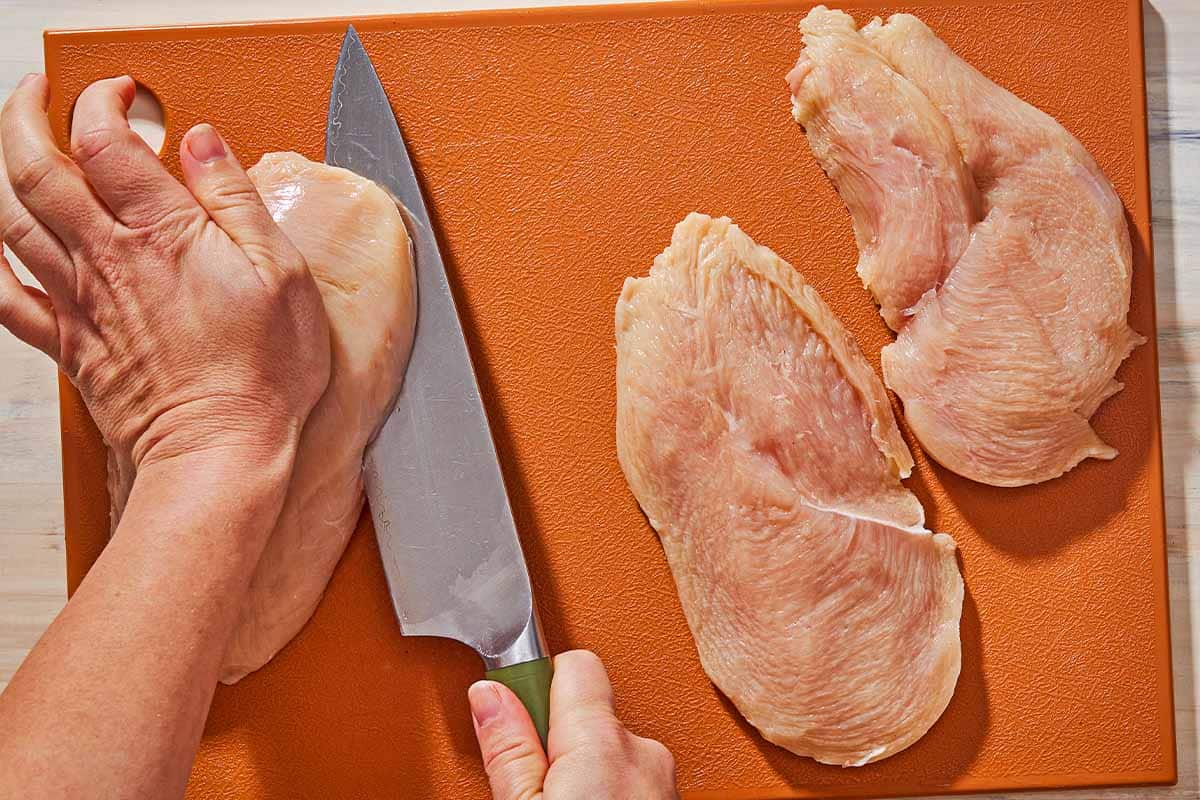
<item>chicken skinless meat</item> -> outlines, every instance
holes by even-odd
[[[248,172],[276,222],[305,258],[322,294],[331,327],[331,381],[304,426],[284,506],[253,576],[248,598],[222,666],[221,681],[231,684],[264,665],[300,631],[315,610],[362,511],[365,496],[362,471],[364,452],[394,405],[412,347],[416,315],[415,278],[411,242],[396,201],[374,183],[343,169],[313,162],[293,153],[270,153]],[[114,529],[133,479],[128,459],[110,451],[110,488]]]
[[[896,73],[855,28],[852,18],[843,13],[816,9],[802,22],[806,48],[787,78],[792,91],[793,115],[805,128],[812,151],[849,208],[860,254],[857,272],[879,303],[881,315],[894,331],[902,329],[928,289],[941,284],[967,247],[971,225],[978,221],[980,200],[974,183],[959,154],[950,126],[915,85]]]
[[[627,280],[616,308],[618,457],[632,491],[660,537],[705,672],[769,741],[822,762],[855,767],[890,756],[918,740],[942,714],[954,690],[960,667],[959,621],[964,590],[951,537],[926,531],[920,501],[899,482],[913,466],[883,389],[855,343],[812,288],[769,249],[757,245],[729,220],[691,214],[676,227],[670,246],[655,261],[648,277]]]
[[[1020,486],[1056,478],[1086,458],[1112,459],[1117,452],[1099,438],[1088,422],[1102,401],[1121,389],[1114,376],[1120,364],[1143,339],[1127,325],[1132,269],[1131,245],[1123,208],[1109,182],[1079,142],[1051,117],[1007,92],[959,58],[916,17],[897,13],[886,24],[877,19],[857,31],[850,16],[818,6],[801,23],[805,49],[788,77],[796,119],[804,126],[811,148],[851,211],[863,260],[872,264],[863,276],[898,338],[881,353],[885,383],[901,397],[908,422],[925,450],[942,465],[968,478],[996,486]],[[932,265],[939,254],[953,261],[939,276]],[[971,226],[967,242],[961,235],[964,220]]]

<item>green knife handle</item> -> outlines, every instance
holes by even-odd
[[[549,712],[549,695],[553,672],[552,661],[548,656],[538,659],[492,670],[486,672],[486,678],[503,684],[514,692],[528,711],[545,749],[547,741]]]

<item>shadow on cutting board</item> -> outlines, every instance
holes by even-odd
[[[1131,497],[1130,474],[1142,470],[1147,454],[1143,444],[1136,453],[1125,447],[1114,461],[1086,460],[1062,477],[1035,485],[1019,487],[991,487],[982,485],[935,465],[938,481],[961,514],[986,542],[1004,552],[1026,558],[1053,554],[1076,540],[1104,527],[1122,513]],[[1143,424],[1138,427],[1147,439],[1149,433]],[[936,518],[927,523],[936,531]],[[919,496],[924,497],[913,485]]]

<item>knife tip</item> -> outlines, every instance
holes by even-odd
[[[351,23],[347,27],[342,40],[339,52],[339,62],[343,61],[353,53],[365,51],[356,29]]]

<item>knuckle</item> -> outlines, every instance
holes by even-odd
[[[110,128],[101,127],[90,130],[73,139],[72,146],[72,155],[76,162],[83,166],[94,159],[108,152],[117,146],[127,142],[126,138],[117,131]]]
[[[674,756],[667,747],[658,740],[642,738],[643,747],[652,763],[659,767],[662,771],[673,774],[676,766]]]
[[[607,713],[591,713],[578,721],[587,732],[587,737],[592,746],[607,757],[616,760],[626,760],[633,751],[633,738],[615,717]]]
[[[506,737],[498,741],[490,744],[483,754],[484,770],[491,775],[498,771],[508,770],[535,758],[537,754],[532,741],[517,737]]]
[[[0,215],[0,240],[8,243],[10,247],[17,248],[32,234],[37,227],[37,222],[27,210],[13,202],[13,208],[7,209]]]
[[[134,234],[146,246],[156,252],[171,254],[178,252],[192,241],[194,229],[199,221],[199,216],[193,209],[179,208],[171,208],[162,212],[152,224],[134,230]]]
[[[302,257],[276,245],[270,238],[260,240],[253,240],[243,243],[242,250],[253,264],[273,267],[268,272],[273,278],[272,283],[276,291],[282,294],[307,291],[309,282],[309,275],[306,262]]]
[[[53,176],[66,168],[66,157],[54,150],[54,152],[38,154],[18,167],[12,176],[11,186],[18,197],[27,197],[37,192],[40,187]]]
[[[219,214],[247,206],[261,206],[261,198],[254,186],[247,179],[237,176],[215,182],[206,192],[206,202],[212,211]]]
[[[81,263],[89,265],[88,273],[93,271],[110,281],[120,274],[121,265],[125,262],[129,251],[125,248],[123,238],[116,224],[111,224],[77,245],[77,251],[70,251],[71,258],[79,258]],[[89,282],[85,281],[80,286],[81,291]]]

